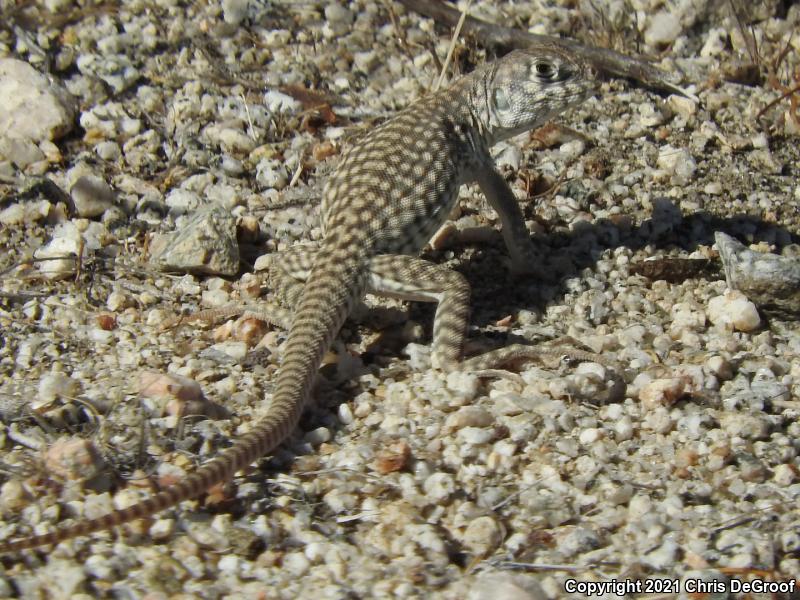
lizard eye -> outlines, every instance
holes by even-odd
[[[497,109],[503,111],[507,110],[510,106],[508,98],[505,91],[501,88],[494,89],[493,98],[494,104]]]
[[[556,75],[556,68],[552,63],[544,61],[539,61],[534,64],[533,69],[535,75],[541,79],[549,80],[553,79]]]

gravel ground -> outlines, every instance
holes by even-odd
[[[800,570],[800,331],[793,311],[775,313],[728,288],[719,270],[713,234],[721,230],[756,250],[796,257],[800,222],[798,94],[780,99],[800,82],[800,4],[777,0],[718,2],[644,0],[495,2],[474,0],[470,14],[493,22],[649,54],[663,70],[684,72],[684,86],[703,102],[660,96],[624,81],[606,81],[598,94],[544,130],[497,147],[498,162],[516,191],[552,275],[547,282],[511,277],[495,216],[476,188],[466,186],[452,224],[425,256],[465,273],[474,288],[471,351],[521,340],[542,344],[565,336],[619,364],[628,389],[602,401],[608,370],[598,363],[523,364],[517,375],[484,380],[460,373],[443,376],[428,365],[432,307],[375,300],[362,319],[348,323],[322,370],[315,403],[294,435],[277,452],[205,498],[116,530],[1,559],[0,596],[28,598],[580,598],[591,584],[616,584],[593,597],[684,597],[703,581],[723,599],[736,582],[775,581],[790,589]],[[0,439],[3,443],[0,539],[11,539],[121,507],[173,482],[216,454],[267,410],[284,333],[249,315],[211,328],[195,322],[164,329],[171,317],[256,299],[263,290],[253,268],[257,258],[319,236],[318,192],[346,141],[432,89],[453,33],[390,2],[178,2],[171,0],[0,2],[0,324]],[[487,57],[474,39],[456,45],[454,70],[467,71]],[[52,76],[48,82],[18,60]]]

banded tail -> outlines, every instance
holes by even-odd
[[[232,478],[235,473],[272,450],[286,439],[297,425],[310,393],[323,354],[327,351],[354,303],[363,294],[365,285],[364,264],[354,255],[356,244],[335,244],[320,251],[305,286],[289,335],[272,402],[267,414],[251,431],[237,439],[231,447],[175,485],[124,509],[119,509],[97,518],[80,522],[43,534],[0,543],[0,555],[47,545],[53,545],[69,539],[112,528],[140,518],[148,517],[184,501],[198,497],[213,486]]]

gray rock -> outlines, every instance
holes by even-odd
[[[179,231],[155,236],[151,244],[151,261],[163,270],[186,271],[211,274],[234,275],[239,271],[239,251],[236,236],[236,218],[215,204],[198,211]]]
[[[57,139],[68,133],[73,127],[77,109],[74,99],[66,90],[40,73],[26,62],[9,58],[0,59],[0,131],[2,136],[31,139],[36,142]]]
[[[668,12],[659,12],[652,16],[648,27],[644,35],[645,41],[648,45],[657,47],[667,45],[673,42],[681,34],[682,29],[679,16]]]
[[[80,217],[91,218],[100,216],[115,203],[115,194],[111,187],[99,177],[88,175],[79,177],[70,190],[70,195],[72,198],[77,212]]]
[[[171,211],[173,211],[177,214],[184,214],[196,210],[201,206],[203,202],[199,195],[192,191],[181,188],[176,188],[169,192],[164,201]]]
[[[490,516],[484,515],[471,520],[464,533],[463,542],[465,547],[472,553],[479,556],[485,556],[490,554],[496,550],[502,542],[505,535],[504,529],[500,523]]]
[[[238,25],[248,17],[248,6],[249,2],[246,0],[222,0],[223,17],[225,22],[232,25]]]
[[[114,161],[120,158],[122,153],[118,143],[111,141],[103,141],[96,145],[94,149],[97,154],[101,159],[109,161]]]
[[[796,317],[800,316],[800,258],[782,256],[757,252],[751,250],[727,234],[716,231],[715,239],[721,258],[728,286],[742,292],[761,309],[768,313]]]
[[[12,137],[0,137],[0,159],[6,159],[10,161],[19,169],[24,169],[30,165],[45,159],[45,155],[33,141],[24,137]]]

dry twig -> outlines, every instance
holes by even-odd
[[[628,56],[609,49],[587,46],[571,40],[535,34],[515,29],[492,24],[472,17],[465,17],[463,28],[464,33],[474,35],[482,45],[507,50],[529,47],[534,44],[550,45],[570,51],[588,62],[600,72],[608,75],[629,78],[646,87],[678,94],[697,100],[695,96],[679,87],[674,76],[654,66],[644,59]],[[456,26],[461,17],[461,12],[437,0],[397,0],[405,7],[450,27]]]

